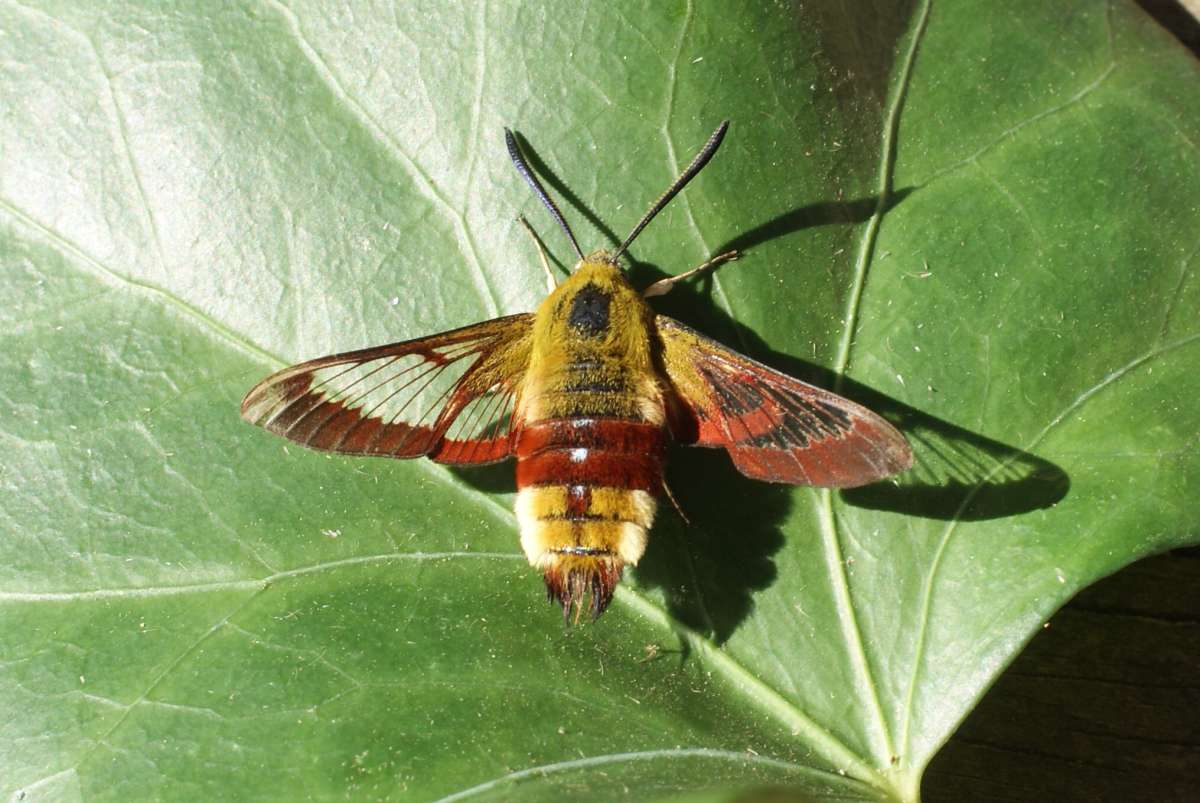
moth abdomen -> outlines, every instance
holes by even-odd
[[[551,419],[525,426],[516,444],[518,493],[516,507],[522,545],[530,562],[544,571],[548,592],[568,613],[572,606],[581,610],[588,595],[593,616],[604,610],[626,564],[636,564],[645,550],[646,534],[656,511],[655,493],[662,483],[665,436],[662,426],[639,421],[588,417]]]

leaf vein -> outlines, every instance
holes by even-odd
[[[90,255],[72,241],[33,218],[6,198],[0,197],[0,208],[8,213],[15,221],[36,231],[58,250],[75,259],[78,267],[97,277],[137,289],[158,298],[190,319],[197,322],[219,340],[233,346],[236,350],[280,367],[284,365],[285,361],[236,333],[219,321],[168,290],[154,283],[123,274],[109,267]]]
[[[470,559],[513,561],[520,559],[519,555],[508,553],[447,551],[443,552],[402,552],[359,556],[324,562],[279,572],[257,579],[231,580],[179,585],[130,587],[76,591],[48,591],[40,592],[0,591],[0,602],[21,602],[46,603],[92,600],[135,599],[191,594],[236,591],[265,591],[275,583],[297,577],[356,566],[378,563],[413,561],[419,562]]]
[[[673,56],[667,63],[668,78],[664,120],[661,129],[666,144],[668,160],[672,170],[678,172],[681,168],[670,130],[670,123],[674,115],[678,80],[678,69],[686,40],[694,18],[694,8],[692,0],[688,0],[684,18],[675,46]],[[681,205],[692,231],[702,250],[702,260],[714,256],[696,221],[692,207],[684,192],[676,200],[676,205]],[[718,301],[726,313],[732,320],[736,320],[729,298],[716,271],[706,274],[710,278]],[[741,327],[734,327],[742,351],[749,351],[750,348]]]
[[[126,116],[119,101],[112,75],[98,47],[91,37],[85,34],[81,34],[92,51],[104,80],[108,100],[111,104],[116,123],[116,129],[138,196],[162,271],[167,273],[167,261],[158,224],[149,200],[138,163],[134,156],[134,150],[130,141]]]
[[[438,799],[435,803],[452,803],[492,791],[503,785],[534,779],[544,778],[552,774],[637,761],[650,761],[683,758],[707,758],[748,763],[801,772],[806,774],[829,775],[822,771],[778,759],[753,754],[707,748],[673,748],[609,754],[534,766],[511,772],[460,791]],[[845,783],[848,779],[836,777],[837,781]]]
[[[452,224],[461,250],[468,257],[474,283],[482,301],[487,305],[489,317],[497,317],[500,313],[499,302],[484,270],[478,247],[467,226],[463,213],[452,205],[433,180],[416,162],[406,154],[395,139],[371,113],[344,88],[338,76],[304,35],[299,19],[293,10],[277,0],[263,0],[266,4],[274,8],[284,17],[300,49],[318,75],[331,91],[359,120],[375,140],[380,143],[405,171],[416,189],[442,211]]]
[[[1181,260],[1179,277],[1167,303],[1162,322],[1158,339],[1160,344],[1165,341],[1169,331],[1171,322],[1187,281],[1192,275],[1190,268],[1191,264],[1200,253],[1200,241],[1195,248],[1185,257]]]
[[[81,753],[71,769],[76,770],[101,746],[108,746],[108,739],[124,725],[135,708],[146,701],[156,688],[191,655],[235,616],[250,606],[266,589],[265,587],[243,599],[226,615],[213,625],[173,659],[155,676],[144,690],[128,706],[113,725],[102,734],[96,738],[95,743]]]
[[[1015,124],[968,156],[934,172],[922,182],[922,186],[926,186],[959,170],[976,162],[987,153],[1012,138],[1023,129],[1066,110],[1078,104],[1103,85],[1116,68],[1117,62],[1113,59],[1098,76],[1069,98],[1061,103],[1043,110]]]

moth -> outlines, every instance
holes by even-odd
[[[769,482],[842,488],[871,483],[912,466],[912,454],[904,437],[885,420],[856,403],[783,374],[738,353],[667,316],[655,314],[645,298],[667,292],[676,282],[737,257],[732,251],[639,292],[629,282],[618,261],[642,230],[712,158],[727,132],[726,120],[616,249],[583,253],[560,210],[529,167],[510,130],[504,132],[512,163],[562,229],[578,259],[571,274],[531,313],[511,315],[426,337],[318,358],[279,371],[253,387],[241,404],[242,418],[307,447],[346,454],[406,458],[424,457],[458,467],[516,458],[516,512],[522,548],[530,563],[543,573],[548,597],[562,606],[564,617],[588,610],[594,619],[608,607],[625,566],[636,565],[643,554],[663,484],[667,442],[725,449],[741,474]]]

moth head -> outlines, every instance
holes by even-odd
[[[729,125],[727,120],[721,123],[687,167],[652,205],[625,239],[614,252],[598,251],[585,257],[573,233],[559,209],[528,165],[512,131],[505,128],[506,145],[515,167],[549,211],[566,235],[579,261],[577,268],[602,255],[616,266],[620,257],[649,223],[686,185],[708,162],[716,152],[722,141]]]
[[[605,251],[589,254],[577,264],[573,273],[542,303],[549,314],[541,316],[537,325],[549,328],[541,335],[556,342],[581,340],[599,348],[621,341],[640,325],[648,311],[639,292],[631,285],[613,258]]]

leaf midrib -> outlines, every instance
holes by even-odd
[[[925,0],[918,13],[900,71],[884,111],[876,192],[876,205],[861,237],[843,319],[843,331],[832,367],[835,374],[834,392],[840,392],[850,360],[863,297],[880,225],[890,199],[896,152],[895,139],[905,96],[910,82],[919,45],[927,26],[932,0]],[[847,566],[841,545],[842,541],[834,511],[832,489],[821,489],[817,513],[842,634],[850,650],[852,667],[859,676],[858,686],[866,691],[868,698],[865,702],[875,720],[874,750],[884,763],[908,757],[897,755],[894,738],[881,702],[878,686],[862,633],[850,588]]]

